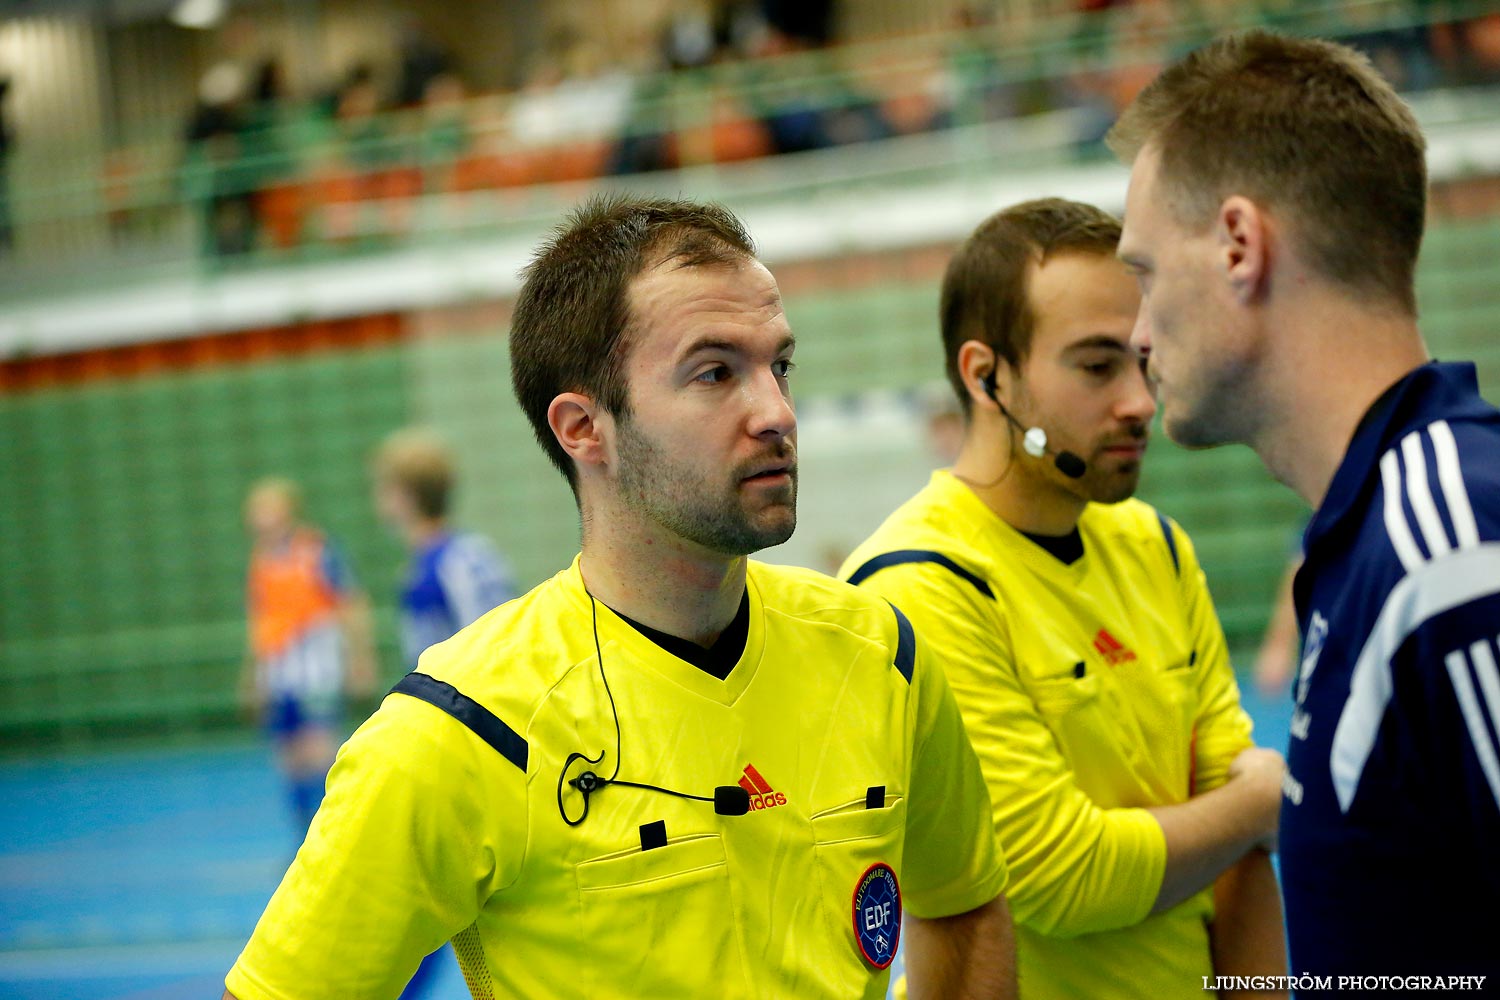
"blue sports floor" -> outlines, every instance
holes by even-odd
[[[166,750],[0,762],[0,997],[9,1000],[218,1000],[224,976],[295,851],[296,842],[268,747],[241,743],[194,750]],[[1261,744],[1284,749],[1290,707],[1285,699],[1263,700],[1247,682],[1244,693]],[[450,957],[427,996],[432,1000],[460,1000],[468,994]]]

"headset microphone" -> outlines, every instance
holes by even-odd
[[[997,398],[994,372],[981,377],[981,384],[986,393],[997,406],[1004,417],[1017,429],[1022,431],[1022,448],[1028,455],[1039,458],[1051,453],[1055,467],[1065,476],[1075,479],[1081,478],[1088,468],[1084,459],[1069,450],[1054,451],[1048,447],[1048,436],[1042,427],[1024,427]]]
[[[703,796],[670,789],[655,785],[619,779],[622,734],[618,712],[605,670],[597,630],[597,603],[590,592],[591,622],[598,669],[609,703],[616,733],[616,750],[612,775],[605,777],[592,770],[585,770],[572,779],[566,777],[568,770],[575,761],[581,760],[590,765],[599,766],[604,759],[605,751],[601,750],[596,757],[575,751],[568,755],[558,776],[557,789],[557,806],[561,817],[568,826],[579,826],[588,817],[591,795],[608,785],[615,785],[656,792],[694,801],[711,802],[718,816],[741,816],[750,812],[750,792],[738,785],[723,785],[714,787],[712,796]],[[569,814],[563,803],[564,783],[580,792],[583,800],[581,812],[575,817]]]
[[[734,816],[747,814],[750,808],[750,795],[748,791],[737,785],[724,785],[715,787],[713,798],[715,814]]]

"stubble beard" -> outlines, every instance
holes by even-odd
[[[731,556],[743,556],[787,541],[796,527],[797,470],[794,465],[788,470],[789,482],[781,487],[757,489],[756,511],[749,508],[749,495],[740,480],[749,470],[729,470],[717,489],[674,460],[628,420],[618,423],[619,472],[617,486],[625,507],[641,514],[684,539],[709,550]],[[792,448],[788,445],[775,457],[791,458]]]

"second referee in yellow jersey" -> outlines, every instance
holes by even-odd
[[[1009,864],[1023,995],[1047,1000],[1202,997],[1204,976],[1285,972],[1279,899],[1266,852],[1276,826],[1281,760],[1274,752],[1253,749],[1222,635],[1192,544],[1179,527],[1133,498],[1155,404],[1128,341],[1140,297],[1115,252],[1117,221],[1091,206],[1053,199],[1016,205],[984,222],[949,263],[940,313],[949,376],[967,415],[963,447],[952,471],[941,471],[851,555],[840,574],[903,608],[947,672],[990,786],[996,831]]]

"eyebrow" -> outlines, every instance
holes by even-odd
[[[1095,334],[1071,343],[1064,348],[1064,352],[1071,352],[1095,349],[1105,349],[1128,353],[1132,350],[1127,343],[1123,343],[1115,337],[1103,334]]]
[[[679,363],[691,359],[694,355],[707,351],[718,351],[741,354],[745,353],[744,345],[726,340],[709,337],[705,337],[694,342],[681,353]],[[780,355],[795,347],[796,341],[794,335],[788,334],[777,347],[776,354]]]

